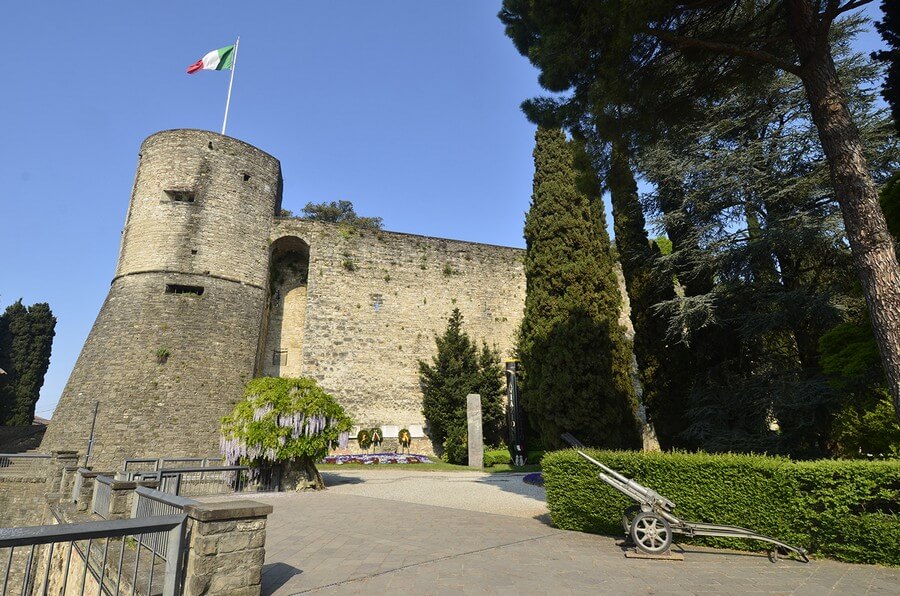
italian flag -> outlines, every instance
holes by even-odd
[[[209,52],[202,58],[187,68],[187,73],[192,74],[201,70],[228,70],[232,69],[234,58],[234,45],[231,45]]]

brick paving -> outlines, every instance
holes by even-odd
[[[900,569],[815,560],[808,564],[786,559],[772,564],[765,555],[708,549],[688,545],[683,548],[684,561],[656,561],[625,558],[621,539],[553,529],[535,502],[535,492],[515,485],[521,478],[501,480],[474,472],[463,475],[414,472],[349,471],[326,474],[326,481],[334,488],[318,493],[279,493],[252,497],[275,507],[267,526],[263,594],[285,595],[312,592],[327,594],[787,594],[818,596],[824,594],[900,594]],[[505,514],[486,513],[491,507]]]
[[[685,546],[683,562],[625,559],[620,539],[559,530],[546,525],[546,516],[520,517],[355,494],[339,487],[317,493],[259,495],[256,499],[274,505],[274,513],[269,517],[263,584],[263,594],[290,594],[310,592],[329,594],[382,594],[393,592],[408,594],[690,594],[900,594],[900,569],[815,560],[809,564],[788,560],[772,564],[765,556]],[[473,491],[493,491],[496,485],[480,486],[458,480],[454,481],[469,500]],[[370,491],[356,473],[343,487],[356,485],[358,493]],[[422,483],[437,482],[430,474],[418,473]],[[435,490],[426,497],[433,500]]]

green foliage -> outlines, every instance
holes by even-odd
[[[885,388],[879,388],[863,398],[848,401],[837,414],[832,424],[832,435],[835,455],[846,458],[860,458],[871,457],[900,459],[900,425],[897,421],[893,404]]]
[[[451,429],[458,426],[465,430],[466,420],[466,395],[474,393],[481,394],[484,440],[488,445],[499,441],[505,421],[503,406],[504,387],[498,352],[484,344],[480,351],[462,328],[463,318],[458,308],[454,308],[448,321],[448,326],[443,335],[435,337],[437,350],[431,364],[419,360],[420,383],[423,393],[423,413],[429,424],[431,439],[438,444],[443,444]]]
[[[878,381],[881,376],[878,350],[867,316],[862,323],[847,322],[841,323],[822,335],[819,342],[821,357],[820,362],[824,372],[833,377],[833,382],[842,388],[863,384],[871,384]]]
[[[895,172],[885,184],[881,190],[880,195],[880,204],[886,219],[888,228],[896,243],[900,243],[900,172]],[[900,72],[897,77],[900,78]],[[900,126],[900,122],[896,125]]]
[[[162,364],[166,363],[171,354],[170,350],[165,347],[159,347],[155,352],[155,356],[158,363]]]
[[[443,451],[442,459],[449,463],[460,465],[468,465],[468,440],[466,428],[464,424],[455,423],[451,426],[443,443]]]
[[[672,254],[673,248],[672,241],[665,236],[660,236],[653,239],[652,242],[656,245],[660,252],[662,256],[668,256]]]
[[[512,461],[509,449],[504,448],[485,450],[484,455],[484,468],[492,467],[495,465],[511,464]]]
[[[357,228],[372,229],[382,229],[383,225],[382,217],[361,217],[355,213],[352,202],[344,200],[328,202],[316,203],[308,202],[302,211],[304,219],[346,224]]]
[[[658,183],[658,189],[647,197],[673,244],[673,253],[655,263],[656,278],[674,275],[682,286],[680,295],[654,305],[668,320],[668,344],[690,346],[688,363],[680,368],[693,372],[686,405],[688,424],[681,447],[698,446],[708,451],[748,451],[789,454],[794,457],[820,457],[832,453],[831,422],[843,398],[827,381],[819,357],[819,337],[844,319],[854,303],[860,303],[840,207],[830,182],[803,89],[794,77],[770,72],[752,87],[739,87],[684,125],[671,128],[668,136],[642,146],[638,161],[646,176]],[[897,158],[895,143],[886,137],[883,117],[866,94],[850,90],[867,86],[878,71],[845,48],[852,28],[835,30],[836,65],[877,170],[890,169]]]
[[[370,429],[360,429],[357,435],[357,442],[360,449],[367,450],[372,444],[372,435]]]
[[[35,408],[49,363],[56,321],[47,303],[38,303],[26,308],[20,299],[7,308],[0,318],[0,366],[7,374],[0,377],[0,426],[30,426],[34,418]]]
[[[298,460],[316,461],[322,459],[333,446],[345,439],[351,425],[350,419],[334,398],[319,387],[314,380],[305,378],[279,378],[265,377],[251,380],[247,385],[244,399],[236,404],[231,414],[222,419],[223,452],[229,464],[240,463],[254,465],[262,462],[276,463]]]
[[[888,49],[874,52],[872,57],[885,63],[887,68],[882,88],[882,95],[884,99],[890,106],[896,130],[900,133],[900,7],[895,0],[882,0],[880,7],[884,19],[875,25]],[[894,237],[900,237],[895,230]]]
[[[663,241],[668,242],[668,254],[673,243],[663,236],[653,243],[648,238],[645,221],[636,183],[626,148],[622,142],[613,142],[607,179],[613,211],[616,242],[630,305],[630,316],[635,332],[633,349],[638,365],[643,392],[642,397],[649,421],[653,426],[662,448],[694,447],[681,436],[688,424],[685,414],[692,379],[684,372],[691,369],[691,357],[686,344],[668,341],[668,321],[665,313],[655,308],[657,304],[675,299],[675,286],[672,275],[653,270],[660,267],[661,252],[656,243]]]
[[[635,395],[630,376],[632,353],[618,320],[621,303],[596,175],[588,167],[575,166],[580,150],[568,143],[560,130],[540,127],[536,134],[534,189],[525,227],[526,306],[518,346],[523,369],[522,402],[528,417],[545,445],[558,445],[561,432],[578,433],[592,443],[613,447],[632,447],[639,444]]]
[[[794,463],[786,459],[760,456],[599,451],[588,450],[589,454],[606,465],[669,498],[677,505],[676,514],[684,520],[735,525],[748,528],[790,544],[806,548],[812,553],[846,561],[900,565],[900,491],[900,462],[869,462],[824,460]],[[550,513],[555,525],[563,529],[620,535],[622,511],[635,503],[601,481],[597,476],[598,468],[577,455],[574,450],[548,453],[541,462]],[[744,540],[703,538],[696,541],[716,546],[746,550],[767,548],[766,544]]]
[[[408,428],[402,428],[398,433],[398,441],[401,447],[408,448],[411,443],[411,434]]]
[[[841,395],[842,402],[833,422],[831,435],[834,453],[840,457],[855,458],[871,455],[880,457],[891,456],[900,457],[900,428],[888,395],[876,345],[868,317],[864,315],[859,322],[848,321],[833,328],[822,336],[819,343],[823,371],[829,376],[829,382]]]
[[[688,411],[686,432],[678,433],[677,424],[660,432],[706,449],[772,451],[807,457],[828,453],[830,421],[840,401],[818,368],[818,336],[841,321],[852,279],[854,257],[847,247],[883,235],[871,221],[856,221],[845,231],[841,217],[852,217],[855,210],[838,208],[857,204],[873,183],[897,167],[896,140],[884,115],[873,103],[872,85],[878,81],[879,71],[850,49],[850,41],[866,20],[850,13],[855,3],[834,4],[821,11],[809,2],[764,2],[675,3],[634,0],[504,0],[499,17],[516,49],[540,70],[539,84],[556,95],[527,100],[522,109],[532,121],[547,126],[562,126],[589,145],[601,172],[615,168],[612,146],[618,143],[635,159],[640,175],[657,187],[644,205],[651,207],[672,243],[672,254],[656,260],[652,273],[631,276],[636,292],[629,288],[636,328],[635,352],[646,388],[650,417],[660,421],[657,396],[676,396],[674,406]],[[864,147],[868,164],[861,168],[851,150],[822,152],[822,143],[842,113],[851,113],[855,125],[842,145]],[[687,362],[652,344],[659,335],[646,333],[649,307],[669,322],[665,345],[690,347]],[[677,296],[661,302],[647,290],[655,280],[677,280]],[[841,84],[840,109],[822,111],[821,89]],[[664,365],[690,372],[688,387],[667,387]],[[625,270],[628,248],[644,247],[616,231]],[[852,172],[835,194],[827,170]],[[824,69],[797,68],[800,63],[831,64],[837,64],[837,76],[831,79]],[[886,18],[884,31],[896,31],[896,19]],[[869,295],[886,293],[872,289],[878,281],[866,280]],[[688,403],[680,402],[681,389],[688,390]]]

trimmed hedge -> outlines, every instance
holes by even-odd
[[[784,458],[745,455],[690,453],[654,453],[586,450],[593,458],[667,497],[676,504],[675,514],[681,519],[742,526],[821,555],[849,562],[876,563],[900,566],[900,461],[832,461],[793,462]],[[621,520],[623,511],[634,502],[598,479],[599,469],[571,450],[548,453],[541,461],[550,514],[557,528],[607,534],[622,534]],[[718,547],[755,550],[767,544],[748,540],[703,538],[693,541]],[[676,535],[676,541],[689,541],[686,537]]]
[[[492,449],[484,451],[484,457],[483,461],[484,467],[492,467],[495,465],[511,464],[511,459],[509,451],[505,448],[500,449]]]

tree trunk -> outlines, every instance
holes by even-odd
[[[325,487],[324,481],[321,474],[317,468],[313,459],[308,457],[303,457],[301,460],[308,484],[308,488],[311,488],[315,490],[323,490]]]
[[[858,130],[853,122],[842,94],[827,38],[827,28],[822,27],[808,0],[788,0],[788,16],[792,40],[800,58],[800,75],[809,101],[812,118],[817,129],[840,206],[855,265],[871,315],[873,327],[890,393],[893,399],[896,417],[900,420],[900,269],[883,213],[880,208],[877,190],[868,168]]]

